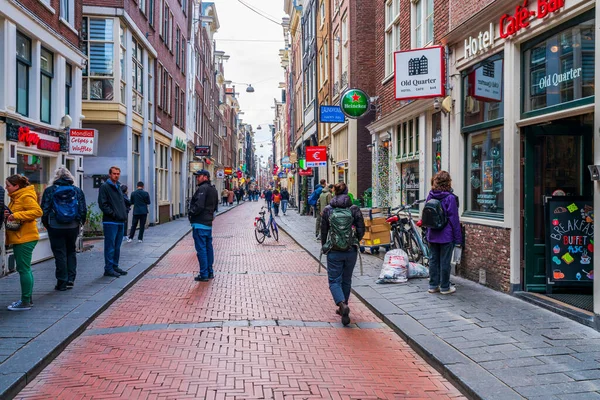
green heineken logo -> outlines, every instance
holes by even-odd
[[[368,95],[363,91],[359,89],[349,89],[343,93],[340,102],[340,107],[342,111],[347,117],[352,118],[359,118],[366,114],[370,109],[370,103]]]

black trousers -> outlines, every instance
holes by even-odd
[[[140,225],[138,236],[138,240],[143,240],[143,236],[147,219],[147,214],[142,214],[140,215],[133,215],[132,224],[129,235],[129,239],[133,239],[138,223],[139,221]]]
[[[49,227],[48,232],[51,248],[55,258],[56,273],[55,274],[57,280],[58,286],[66,285],[67,282],[74,282],[76,277],[77,262],[76,253],[76,243],[79,232],[79,228],[58,229]]]

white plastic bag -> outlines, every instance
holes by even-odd
[[[417,278],[428,278],[429,276],[429,269],[425,266],[421,264],[412,262],[410,262],[408,268],[408,279]]]
[[[451,261],[451,264],[460,264],[462,256],[462,248],[458,246],[455,246],[453,250]]]
[[[403,250],[399,249],[395,249],[390,251],[386,252],[381,272],[376,283],[403,283],[407,282],[408,266],[409,262],[407,253]]]

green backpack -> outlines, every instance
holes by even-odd
[[[339,251],[346,251],[358,243],[353,225],[353,221],[354,219],[350,208],[334,208],[329,218],[329,229],[327,238],[323,250],[326,253],[332,250]]]

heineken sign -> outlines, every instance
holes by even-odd
[[[365,115],[370,109],[370,103],[369,96],[363,91],[359,89],[348,89],[342,94],[340,102],[340,106],[341,110],[347,117],[352,118],[359,118]]]

